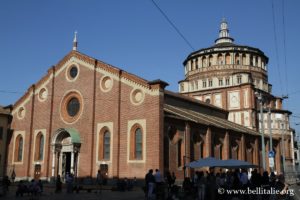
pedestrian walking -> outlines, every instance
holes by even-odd
[[[96,183],[99,189],[97,192],[98,194],[98,192],[101,193],[102,188],[103,178],[100,170],[98,170],[96,179]]]
[[[56,193],[60,193],[62,189],[62,184],[60,175],[58,175],[56,179],[56,187],[55,191]]]

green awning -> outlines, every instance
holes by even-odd
[[[65,129],[69,134],[71,138],[71,142],[74,143],[81,143],[80,139],[80,135],[77,129],[73,128],[65,128]]]

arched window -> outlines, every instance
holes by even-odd
[[[229,53],[228,52],[225,56],[225,64],[230,64],[231,63],[230,59],[231,61],[231,57]]]
[[[258,66],[258,57],[256,55],[255,60],[254,66]]]
[[[39,161],[43,160],[44,150],[44,137],[42,133],[38,133],[37,137],[36,135],[35,151],[35,161]]]
[[[216,145],[214,147],[214,157],[218,159],[222,159],[222,145],[220,144]]]
[[[246,55],[244,53],[242,56],[242,65],[246,65]]]
[[[142,159],[142,132],[140,128],[137,128],[135,132],[135,158],[138,159]]]
[[[234,159],[239,159],[238,156],[238,145],[234,146],[232,146],[231,149],[231,158]]]
[[[250,65],[253,66],[253,56],[251,54],[250,59]]]
[[[110,158],[110,133],[109,131],[105,131],[103,138],[104,142],[103,149],[103,157],[105,160],[109,160]]]
[[[100,132],[99,134],[98,141],[98,160],[110,160],[110,151],[111,139],[111,135],[108,129],[107,128],[103,128]]]
[[[223,58],[222,54],[219,54],[217,60],[218,60],[218,64],[221,65],[223,64]]]
[[[198,69],[199,65],[198,67],[198,59],[196,59],[195,62],[195,69]]]
[[[15,144],[16,145],[15,148],[15,162],[20,162],[22,161],[23,151],[23,137],[20,135],[18,135],[16,139]]]
[[[211,103],[209,102],[211,102],[209,98],[208,98],[204,101],[209,104]]]
[[[205,55],[202,59],[202,67],[206,67],[207,66],[206,63],[206,58]]]
[[[140,126],[139,125],[135,125],[131,132],[130,155],[130,159],[135,160],[142,160],[143,158],[143,132]]]
[[[240,57],[238,53],[235,55],[235,63],[236,65],[240,65]]]
[[[211,54],[209,57],[209,66],[212,66],[213,64],[213,56]]]

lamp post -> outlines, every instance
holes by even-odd
[[[281,146],[282,152],[282,160],[283,170],[283,174],[285,174],[285,153],[284,138],[284,124],[281,120],[280,122],[281,132],[281,138],[282,142]]]
[[[255,94],[260,104],[260,110],[261,126],[261,137],[262,153],[262,160],[263,168],[264,172],[266,169],[266,165],[265,161],[266,162],[265,158],[266,158],[265,146],[264,135],[264,125],[263,108],[263,98],[261,93],[255,92]]]
[[[271,107],[270,105],[268,112],[268,126],[270,141],[270,146],[269,150],[270,149],[269,151],[273,153],[273,147],[272,134],[271,119]],[[274,166],[271,166],[271,163],[270,165],[270,171],[273,172]],[[269,161],[271,159],[273,159],[269,157]]]

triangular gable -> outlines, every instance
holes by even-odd
[[[52,80],[53,76],[53,70],[55,70],[55,77],[64,71],[66,67],[73,63],[77,63],[84,67],[86,67],[93,71],[96,66],[96,71],[102,74],[107,75],[114,79],[114,80],[119,81],[132,87],[142,89],[146,93],[150,95],[155,95],[155,96],[159,95],[159,88],[151,86],[148,81],[133,74],[127,72],[121,69],[86,55],[77,51],[72,51],[69,53],[54,66],[48,70],[46,75],[39,80],[36,84],[32,85],[20,99],[16,101],[14,105],[13,114],[18,110],[18,108],[25,105],[29,101],[33,94],[33,87],[35,87],[35,95],[38,95],[40,89],[44,87]]]

